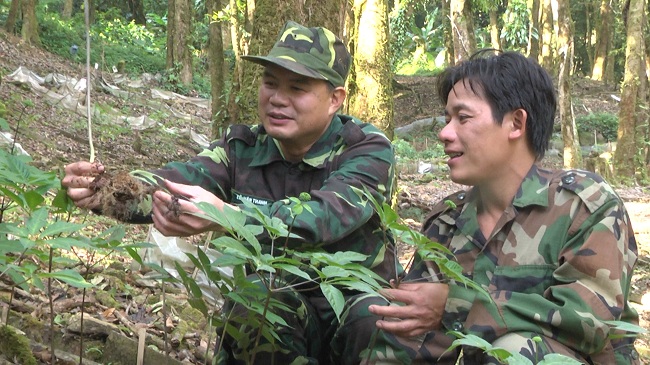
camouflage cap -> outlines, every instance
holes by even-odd
[[[245,56],[241,58],[263,65],[272,63],[296,73],[309,77],[328,81],[336,87],[344,85],[351,64],[351,56],[343,43],[328,29],[321,27],[308,28],[292,21],[287,21],[277,41],[267,56]]]

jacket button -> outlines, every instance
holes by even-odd
[[[565,184],[571,184],[575,182],[575,176],[573,175],[567,175],[562,178],[562,182]]]
[[[463,330],[463,324],[459,321],[455,321],[454,323],[453,321],[452,328],[453,330],[459,332]]]

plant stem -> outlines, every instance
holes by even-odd
[[[86,101],[88,134],[90,154],[89,161],[94,163],[95,157],[95,152],[94,148],[92,132],[91,114],[90,92],[91,84],[90,61],[90,15],[89,2],[88,0],[84,0],[85,25],[86,27],[85,33],[86,39]]]

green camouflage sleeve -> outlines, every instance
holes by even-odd
[[[259,165],[260,157],[273,153],[276,147],[270,147],[265,134],[257,136],[255,128],[230,128],[224,138],[212,144],[208,149],[186,162],[173,162],[153,172],[156,176],[180,183],[200,186],[214,193],[226,202],[238,204],[241,209],[251,210],[237,200],[232,192],[253,191],[260,200],[266,200],[268,204],[257,204],[257,208],[265,215],[276,217],[292,227],[292,232],[303,238],[302,242],[321,244],[339,243],[345,238],[350,250],[357,249],[356,245],[368,245],[380,247],[377,232],[378,220],[371,225],[367,224],[375,214],[373,207],[364,196],[364,191],[369,192],[379,203],[388,202],[392,198],[394,174],[394,156],[391,141],[373,125],[350,119],[344,124],[336,117],[339,128],[315,144],[311,151],[311,164],[325,167],[321,169],[325,175],[301,175],[293,179],[286,176],[278,176],[276,180],[261,177],[259,171],[273,167],[249,168],[252,163]],[[312,199],[304,203],[308,208],[295,219],[292,215],[294,204],[287,197],[297,197],[303,192],[309,193]],[[377,259],[381,260],[379,252],[373,252]],[[370,254],[367,247],[359,251]],[[272,189],[283,193],[269,193]],[[282,186],[276,189],[271,184]]]
[[[349,235],[365,226],[375,213],[373,205],[364,197],[364,192],[368,192],[380,203],[389,202],[393,191],[394,171],[394,157],[391,143],[385,136],[370,125],[366,125],[363,139],[349,147],[340,146],[333,154],[337,166],[318,189],[310,190],[311,200],[304,203],[311,212],[302,214],[293,219],[292,210],[295,204],[286,198],[260,208],[267,216],[275,216],[286,222],[291,222],[292,230],[303,238],[306,242],[327,244],[339,241],[343,238],[350,239],[350,248],[362,242],[353,242],[357,240],[376,242],[375,238],[370,240]],[[372,230],[378,229],[378,222],[374,222]],[[365,236],[371,233],[365,232]]]
[[[428,221],[425,231],[429,237],[448,245],[468,276],[488,290],[489,298],[462,286],[451,284],[442,325],[448,329],[477,335],[490,342],[509,333],[534,333],[554,339],[585,355],[600,353],[608,346],[616,347],[632,343],[633,339],[610,339],[611,327],[605,322],[615,320],[639,324],[636,312],[629,307],[628,298],[631,276],[637,257],[636,241],[623,203],[607,183],[595,175],[577,170],[554,176],[534,175],[534,179],[525,180],[513,204],[514,217],[509,229],[507,223],[482,250],[470,232],[476,231],[475,220],[466,219],[471,203],[459,207],[457,211],[445,213]],[[456,233],[454,226],[462,227]]]

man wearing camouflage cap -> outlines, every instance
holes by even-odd
[[[634,348],[634,334],[618,328],[611,321],[638,325],[638,315],[629,303],[630,282],[637,257],[636,241],[623,202],[602,178],[588,171],[545,169],[540,164],[552,135],[556,103],[553,83],[546,71],[533,61],[513,51],[493,54],[484,52],[441,73],[438,80],[438,96],[445,107],[446,125],[438,134],[447,154],[451,180],[471,188],[443,199],[424,222],[423,232],[435,242],[440,242],[452,252],[464,275],[484,288],[488,295],[442,277],[435,263],[418,258],[399,287],[385,290],[383,294],[402,306],[369,306],[370,312],[386,318],[376,323],[382,331],[372,351],[372,363],[391,364],[456,364],[462,351],[462,364],[496,364],[497,360],[476,347],[462,346],[449,350],[455,337],[448,332],[477,336],[493,346],[522,356],[536,364],[548,354],[561,354],[568,357],[555,363],[612,364],[639,364],[639,357]]]
[[[221,228],[214,223],[191,213],[200,213],[194,202],[208,202],[221,209],[226,205],[253,212],[243,201],[253,202],[266,216],[282,219],[299,238],[292,240],[293,248],[303,245],[322,246],[327,252],[356,251],[367,256],[363,264],[385,279],[395,277],[396,269],[393,237],[384,237],[378,217],[361,192],[367,191],[380,203],[389,203],[393,192],[394,157],[390,140],[375,127],[351,117],[337,113],[346,97],[344,85],[352,58],[341,41],[325,28],[310,28],[288,21],[268,56],[244,56],[243,58],[264,66],[258,99],[259,125],[252,126],[240,125],[231,126],[223,137],[197,156],[186,162],[172,162],[152,173],[160,177],[171,194],[188,198],[179,200],[180,210],[188,214],[168,214],[173,196],[163,191],[154,192],[152,214],[138,214],[144,222],[152,222],[159,231],[168,236],[187,236]],[[339,324],[332,309],[317,285],[312,289],[279,297],[291,311],[281,313],[288,325],[275,328],[280,337],[275,351],[255,355],[256,363],[292,364],[311,364],[322,363],[349,364],[358,363],[359,353],[367,347],[377,318],[365,316],[361,321],[349,315],[347,323]],[[90,173],[104,170],[101,165],[78,162],[67,166],[63,185],[68,187],[68,195],[81,207],[97,210],[98,206],[92,202],[93,191],[88,188],[92,178],[83,178]],[[224,348],[229,351],[218,359],[220,363],[246,364],[251,362],[245,355],[255,343],[254,338],[239,342],[226,335]],[[292,208],[297,204],[287,197],[297,197],[304,192],[310,193],[310,200],[303,202],[312,213],[293,216]],[[346,292],[348,303],[355,303],[355,293]],[[269,237],[262,237],[262,243],[270,243]],[[242,348],[243,341],[251,344]]]

